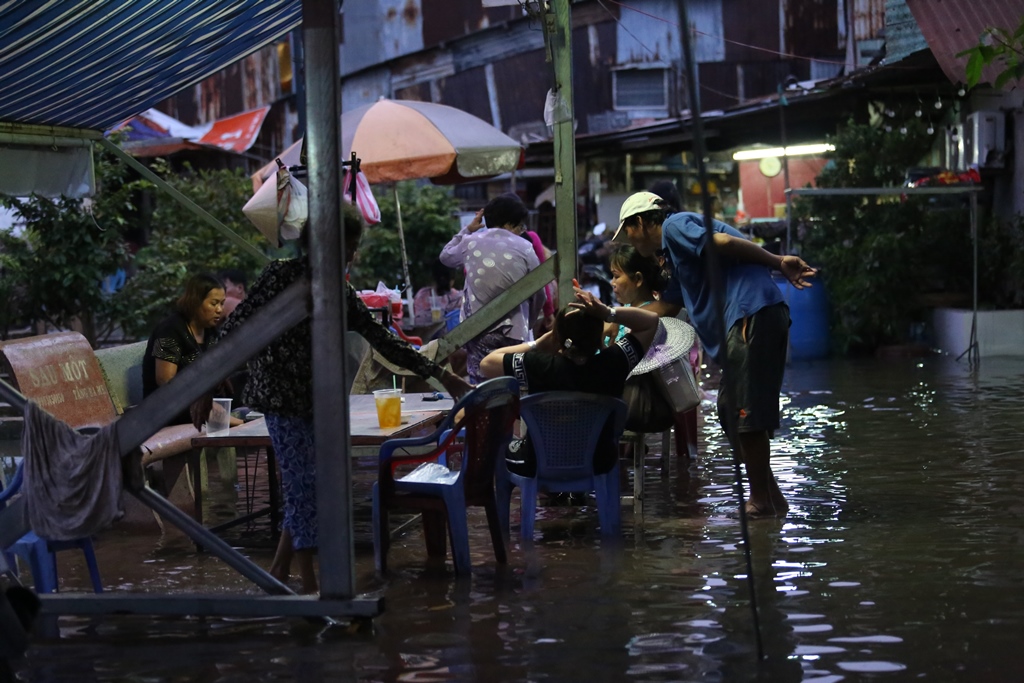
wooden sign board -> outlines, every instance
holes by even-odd
[[[101,370],[90,345],[81,334],[74,332],[62,332],[52,334],[0,342],[0,353],[9,375],[20,392],[59,419],[75,428],[106,425],[117,417]]]

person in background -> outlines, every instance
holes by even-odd
[[[657,302],[656,292],[660,291],[663,284],[660,265],[654,260],[643,256],[628,244],[617,244],[609,259],[612,289],[616,302],[625,307],[649,308]],[[617,341],[625,335],[628,329],[619,323],[605,325],[605,336],[609,343]]]
[[[462,293],[452,287],[452,273],[450,269],[438,260],[434,264],[432,270],[434,285],[421,288],[415,295],[413,306],[415,312],[414,323],[417,327],[432,325],[443,321],[446,313],[460,309],[462,301]]]
[[[657,298],[657,294],[665,285],[662,268],[656,260],[645,257],[629,244],[615,243],[610,259],[610,268],[615,299],[624,306],[640,307],[657,312],[666,308]],[[697,444],[696,409],[682,413],[676,414],[674,426],[676,436],[675,443],[677,458],[697,457]],[[622,325],[605,325],[606,343],[620,338],[628,330]],[[695,363],[700,355],[695,343],[689,354],[691,366],[696,374]]]
[[[677,458],[688,457],[696,458],[698,454],[697,442],[698,436],[697,409],[681,414],[677,414],[674,427]],[[662,198],[665,203],[665,209],[669,214],[678,212],[683,208],[682,200],[675,183],[670,180],[659,180],[651,185],[649,191]],[[698,340],[690,350],[689,362],[698,381],[702,357],[701,346]],[[660,302],[655,306],[659,315],[678,315],[678,306],[667,302]],[[667,269],[663,274],[663,281],[671,278],[671,270]],[[685,314],[687,321],[689,314]]]
[[[545,332],[549,331],[552,327],[556,310],[556,284],[552,282],[544,286],[543,320],[535,327],[535,336],[539,337]],[[550,252],[543,244],[538,234],[530,229],[524,232],[524,238],[529,240],[540,263],[544,263],[550,257]]]
[[[484,378],[508,376],[517,378],[523,390],[530,394],[552,391],[581,391],[620,398],[630,372],[644,356],[653,339],[658,326],[658,315],[640,308],[612,308],[601,302],[599,298],[577,286],[575,290],[576,301],[561,309],[555,317],[553,329],[535,342],[520,343],[496,349],[481,360],[480,371]],[[509,470],[525,476],[533,476],[537,469],[532,450],[525,441],[516,441],[510,448],[507,460]],[[599,473],[607,472],[615,465],[618,455],[613,439],[605,435],[595,455],[595,470]],[[631,331],[607,348],[602,348],[602,335],[605,322],[622,323]]]
[[[464,268],[466,275],[461,317],[464,321],[540,264],[530,242],[522,237],[528,210],[517,195],[508,192],[493,199],[477,213],[472,222],[456,234],[442,250],[440,259],[446,266]],[[542,314],[544,291],[540,290],[529,299],[514,307],[486,331],[467,343],[467,370],[471,383],[478,384],[482,379],[479,369],[481,360],[494,349],[532,340],[532,327]]]
[[[223,320],[227,319],[241,301],[245,299],[248,283],[248,279],[245,273],[238,269],[225,269],[218,271],[217,276],[223,283],[225,288],[225,299],[223,315]],[[229,378],[232,397],[236,408],[244,407],[243,397],[245,385],[248,380],[248,371],[243,367],[233,373]]]
[[[142,364],[143,396],[148,396],[160,387],[172,380],[179,372],[193,362],[204,352],[217,342],[216,326],[222,321],[225,296],[224,284],[212,274],[205,273],[192,276],[186,283],[184,292],[174,304],[174,312],[160,322],[150,335]],[[171,424],[187,424],[193,421],[188,411],[184,411],[172,420]]]
[[[796,255],[776,256],[747,239],[733,227],[714,220],[711,239],[721,259],[726,338],[720,337],[721,322],[715,309],[704,256],[708,238],[703,216],[690,212],[668,213],[663,198],[649,192],[638,192],[627,198],[620,210],[620,223],[613,240],[628,240],[643,256],[664,258],[672,270],[671,280],[661,295],[666,302],[686,306],[691,321],[709,355],[725,369],[718,400],[723,427],[735,423],[737,433],[728,433],[746,467],[750,494],[744,508],[751,517],[784,515],[789,506],[777,483],[770,465],[770,438],[779,425],[779,400],[788,346],[789,310],[770,273],[776,269],[797,288],[811,286],[807,279],[817,272]]]
[[[307,319],[275,340],[247,363],[250,376],[244,395],[246,405],[264,414],[280,472],[284,504],[284,517],[280,539],[270,570],[271,575],[283,582],[288,581],[293,557],[297,564],[304,594],[319,592],[313,557],[317,544],[316,464],[313,426],[312,365],[312,322]],[[472,388],[465,380],[425,357],[389,331],[372,315],[351,285],[345,282],[348,329],[359,333],[379,352],[392,363],[411,370],[424,379],[437,378],[456,400]],[[223,334],[229,335],[254,313],[299,278],[310,274],[308,251],[303,244],[303,257],[270,262],[255,281],[248,296],[224,323]],[[363,220],[355,208],[346,203],[343,208],[347,266],[353,258],[363,230]],[[307,233],[304,229],[300,239],[305,240]]]
[[[224,285],[225,291],[225,299],[223,315],[225,319],[230,315],[241,301],[245,299],[248,278],[240,269],[225,269],[218,272],[217,276]]]

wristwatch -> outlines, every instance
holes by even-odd
[[[605,322],[610,323],[614,323],[616,319],[616,307],[609,307],[609,311],[605,318]]]

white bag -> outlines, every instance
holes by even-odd
[[[693,370],[690,365],[687,357],[682,357],[663,366],[654,373],[658,378],[664,396],[668,399],[676,413],[686,412],[701,404],[700,391],[697,385]]]

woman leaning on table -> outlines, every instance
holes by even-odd
[[[316,493],[316,470],[313,423],[311,320],[307,319],[275,340],[248,363],[250,377],[243,396],[246,405],[264,414],[280,471],[284,503],[284,516],[280,541],[269,572],[282,583],[287,581],[293,556],[297,564],[304,594],[319,591],[312,558],[317,544]],[[425,357],[385,328],[373,317],[351,286],[345,283],[348,328],[360,334],[382,355],[393,363],[413,371],[422,378],[436,378],[457,399],[472,388],[466,381]],[[299,278],[311,272],[305,253],[301,258],[275,261],[268,265],[253,284],[248,294],[223,325],[223,334],[229,334],[257,310]],[[348,204],[343,206],[347,265],[352,260],[362,234],[363,222],[357,211]],[[305,251],[305,229],[301,239]]]

